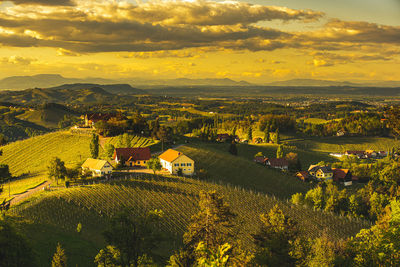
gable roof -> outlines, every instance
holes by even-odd
[[[183,153],[172,149],[169,149],[167,150],[159,156],[159,158],[164,160],[168,162],[171,162],[175,160],[181,156],[184,155]]]
[[[86,168],[96,170],[101,170],[107,162],[111,167],[111,165],[106,160],[102,160],[90,158],[89,158],[82,164],[82,168]]]
[[[331,167],[327,166],[322,166],[324,167],[319,167],[318,171],[319,170],[322,171],[324,173],[332,173],[333,172]]]
[[[289,163],[286,159],[282,158],[272,158],[265,161],[269,161],[270,165],[274,167],[288,166],[289,164]]]
[[[134,160],[134,161],[139,160],[149,160],[151,157],[150,147],[144,147],[142,148],[117,148],[115,149],[113,158],[115,159],[117,156],[118,160],[122,158],[127,161]]]
[[[349,169],[341,169],[335,168],[334,167],[333,172],[335,179],[344,179],[347,175],[349,173]]]

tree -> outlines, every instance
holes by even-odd
[[[270,141],[270,131],[268,126],[265,130],[264,135],[264,139],[265,143],[269,143]]]
[[[229,147],[229,153],[236,156],[238,153],[237,149],[236,144],[233,140]]]
[[[35,266],[34,259],[32,249],[28,245],[27,240],[19,234],[16,231],[5,218],[0,218],[0,266]]]
[[[131,216],[136,214],[127,209],[124,209],[114,217],[111,219],[110,226],[103,234],[107,243],[120,251],[120,260],[122,266],[138,266],[138,262],[141,256],[145,253],[155,254],[154,250],[160,242],[162,238],[162,233],[156,230],[158,221],[163,215],[162,211],[155,210],[150,212],[144,217],[140,218]]]
[[[237,241],[237,237],[235,233],[235,229],[236,225],[235,221],[236,215],[230,211],[229,206],[223,201],[223,197],[219,195],[216,191],[205,192],[204,190],[199,193],[200,199],[199,203],[200,211],[192,217],[188,229],[183,238],[189,260],[187,261],[195,262],[206,256],[201,253],[195,253],[199,248],[202,252],[207,251],[214,255],[227,243],[231,245],[233,249],[225,250],[223,254],[228,257],[228,264],[237,265],[246,265],[252,258],[252,256],[241,250],[240,246]]]
[[[2,134],[0,134],[0,146],[2,146],[6,144],[7,144],[8,140],[7,141],[7,137]]]
[[[280,137],[279,128],[278,128],[275,133],[275,144],[280,144]]]
[[[298,158],[298,154],[296,153],[291,152],[285,155],[286,160],[289,162],[289,169],[292,171],[300,171],[301,169],[301,165]]]
[[[153,171],[155,175],[156,171],[160,171],[162,168],[162,166],[158,157],[152,157],[151,159],[146,162],[146,164],[147,168],[153,170]]]
[[[259,157],[263,157],[263,153],[261,152],[259,152],[255,154],[254,157],[254,158]]]
[[[275,205],[267,214],[261,214],[260,218],[262,222],[262,226],[258,234],[253,235],[254,241],[257,247],[258,251],[256,255],[256,260],[260,265],[273,266],[293,266],[295,261],[296,260],[289,256],[292,241],[297,237],[297,232],[296,225],[289,217],[285,216],[279,206]]]
[[[99,152],[99,136],[97,134],[93,134],[92,137],[91,141],[90,146],[91,157],[95,159],[98,158]]]
[[[66,267],[67,265],[67,257],[64,250],[61,246],[60,243],[58,243],[55,254],[53,256],[52,263],[52,267]]]
[[[279,158],[283,158],[284,156],[283,146],[281,145],[279,145],[277,149],[277,152],[276,157]]]
[[[5,164],[0,164],[0,183],[5,181],[12,176],[11,175],[11,174],[9,170],[9,166]]]
[[[121,252],[115,247],[110,245],[105,248],[100,250],[98,254],[96,256],[94,261],[98,267],[116,267],[121,266]]]
[[[58,157],[54,157],[50,162],[48,166],[48,174],[49,178],[54,178],[56,181],[58,186],[58,180],[61,179],[65,178],[67,171],[64,162],[59,159]]]
[[[253,135],[252,126],[250,125],[248,129],[247,137],[250,143],[251,141],[252,143]]]

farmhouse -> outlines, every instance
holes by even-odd
[[[88,171],[92,172],[92,176],[95,177],[107,176],[111,176],[113,168],[111,164],[105,160],[93,159],[94,158],[89,158],[83,163],[82,168],[82,172],[86,172]]]
[[[266,158],[265,161],[266,166],[271,166],[269,167],[283,170],[288,170],[289,168],[289,163],[286,159],[282,158],[270,158],[272,159]]]
[[[334,181],[344,183],[345,186],[349,186],[352,185],[352,174],[349,169],[343,169],[333,168],[333,177]]]
[[[149,148],[147,147],[143,147],[145,148],[117,148],[114,150],[113,159],[114,159],[116,163],[124,162],[124,165],[130,167],[142,167],[146,166],[146,162],[151,158],[151,153]]]
[[[159,156],[160,162],[163,168],[167,170],[172,174],[177,174],[180,169],[182,170],[182,174],[185,175],[193,175],[194,171],[194,161],[185,155],[181,152],[171,149],[169,149],[163,153]]]
[[[322,180],[333,179],[333,171],[330,166],[325,166],[311,165],[308,170],[309,174],[314,177],[318,179],[318,180]]]

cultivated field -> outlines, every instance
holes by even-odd
[[[259,215],[270,210],[277,203],[289,217],[297,221],[301,234],[308,237],[315,237],[325,231],[334,239],[345,238],[355,234],[362,228],[370,227],[367,222],[313,210],[299,206],[293,209],[289,203],[267,195],[253,192],[236,187],[216,184],[187,178],[165,177],[147,175],[108,183],[67,189],[51,192],[19,206],[12,210],[14,214],[21,216],[25,220],[34,221],[37,228],[49,225],[50,230],[42,235],[52,235],[53,229],[57,229],[58,241],[51,237],[49,241],[42,237],[33,241],[43,263],[51,257],[52,249],[38,251],[43,245],[51,247],[47,244],[52,241],[55,248],[57,242],[63,243],[68,254],[69,250],[73,253],[70,264],[86,266],[91,263],[98,250],[103,246],[101,233],[109,218],[118,212],[123,207],[131,208],[134,214],[141,216],[154,209],[162,210],[164,214],[159,227],[163,232],[171,234],[167,244],[163,245],[163,255],[165,260],[181,243],[181,238],[192,215],[198,211],[198,195],[201,190],[215,190],[223,195],[233,211],[238,215],[238,222],[242,223],[240,227],[241,231],[240,237],[246,248],[253,248],[251,234],[257,232],[259,225]],[[77,253],[77,247],[86,242],[90,234],[90,251]],[[80,221],[83,226],[82,236],[74,234],[76,226]],[[34,238],[38,235],[29,231],[25,233],[29,239]],[[66,232],[63,236],[60,232],[61,229]]]
[[[255,190],[273,195],[277,197],[285,199],[290,198],[292,194],[299,192],[305,192],[310,189],[310,185],[302,182],[295,177],[284,173],[278,170],[269,169],[264,166],[257,164],[253,162],[254,154],[262,150],[259,147],[247,145],[238,145],[238,156],[234,156],[228,153],[229,144],[197,143],[192,143],[187,145],[179,147],[178,150],[192,158],[195,162],[195,166],[196,170],[203,169],[207,170],[210,175],[212,180],[239,186],[250,189]]]

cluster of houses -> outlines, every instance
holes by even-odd
[[[355,156],[359,158],[360,159],[378,159],[386,157],[389,154],[385,151],[378,151],[370,150],[367,150],[363,151],[345,151],[345,153],[330,153],[331,156],[340,158],[344,156]]]
[[[270,158],[262,156],[256,156],[254,159],[255,162],[272,168],[284,170],[288,170],[289,168],[289,161],[284,158]]]
[[[311,165],[307,171],[301,171],[296,174],[298,178],[304,181],[312,179],[319,181],[327,181],[331,180],[339,183],[343,183],[346,187],[352,185],[352,182],[357,180],[357,177],[353,176],[350,170],[348,169],[331,168],[330,166],[325,166]]]
[[[178,174],[180,171],[183,175],[190,176],[194,174],[194,161],[183,153],[172,149],[169,149],[158,156],[163,169],[171,174]],[[145,168],[147,161],[151,159],[151,155],[150,148],[145,147],[143,148],[117,148],[114,150],[113,159],[116,164],[121,164],[126,167],[141,168]],[[93,177],[103,177],[101,176],[109,177],[112,175],[113,167],[109,162],[105,160],[88,158],[81,167],[83,172],[91,173]]]

